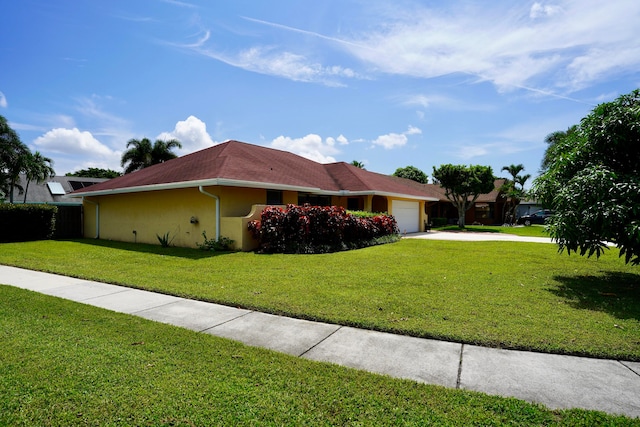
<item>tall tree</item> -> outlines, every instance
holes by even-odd
[[[561,139],[554,148],[547,170],[534,181],[533,190],[536,197],[547,207],[555,211],[548,224],[551,237],[559,244],[560,251],[574,252],[590,256],[594,254],[598,257],[607,247],[607,242],[615,243],[627,263],[640,264],[640,89],[621,96],[612,102],[600,104],[578,124],[575,130]]]
[[[111,169],[93,168],[92,167],[87,169],[82,169],[72,173],[65,173],[66,176],[84,177],[91,178],[105,178],[109,179],[117,177],[122,175],[122,173]]]
[[[424,172],[417,168],[413,166],[408,166],[403,168],[399,168],[392,174],[395,176],[408,179],[424,184],[428,183],[428,176]]]
[[[522,199],[526,197],[526,192],[524,188],[525,183],[531,176],[530,174],[520,175],[520,172],[524,171],[524,165],[520,164],[516,165],[504,166],[501,171],[507,171],[511,176],[511,178],[506,180],[505,184],[501,188],[503,195],[507,201],[507,208],[505,214],[505,222],[513,223],[515,219],[515,212],[518,205]]]
[[[9,200],[12,204],[14,200],[14,189],[22,190],[18,183],[19,175],[24,169],[27,161],[31,154],[27,146],[23,144],[17,134],[8,124],[7,119],[0,115],[0,192],[9,193]]]
[[[37,151],[30,156],[29,155],[24,169],[26,177],[26,184],[24,190],[24,196],[23,203],[26,203],[29,184],[32,180],[40,184],[49,178],[55,176],[55,172],[52,166],[54,162],[49,158],[44,156],[38,151]]]
[[[465,227],[465,213],[475,202],[480,194],[490,193],[494,188],[494,178],[492,168],[488,166],[474,165],[467,166],[463,165],[444,164],[437,168],[433,167],[433,179],[437,183],[445,190],[445,196],[456,208],[458,212],[458,225],[461,229]]]
[[[573,135],[577,130],[577,125],[573,125],[565,131],[557,131],[553,132],[546,136],[544,141],[548,144],[548,146],[544,153],[543,158],[541,164],[540,172],[543,173],[547,170],[551,164],[561,153],[558,152],[558,147],[560,147],[561,143],[564,139]]]
[[[175,139],[167,141],[157,140],[152,144],[148,138],[143,138],[142,140],[132,139],[127,142],[127,149],[123,154],[121,160],[121,166],[125,168],[124,172],[125,174],[151,166],[178,157],[171,151],[175,148],[182,148],[181,143]]]
[[[353,160],[350,164],[361,169],[365,169],[365,167],[364,163],[356,160]]]

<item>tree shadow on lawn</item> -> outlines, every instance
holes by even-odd
[[[636,274],[617,272],[605,272],[600,276],[556,276],[552,278],[560,283],[556,289],[549,288],[550,292],[567,300],[572,307],[579,309],[596,310],[606,312],[620,319],[633,319],[640,320],[640,275]]]
[[[160,245],[155,245],[140,243],[122,242],[97,239],[69,239],[68,241],[94,246],[114,249],[153,254],[165,256],[185,258],[195,260],[214,257],[234,253],[231,251],[224,251],[214,252],[191,248],[173,247],[163,247]]]

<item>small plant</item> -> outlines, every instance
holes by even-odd
[[[175,236],[171,238],[169,238],[170,232],[168,232],[161,236],[157,234],[156,235],[162,247],[166,248],[169,247],[173,240]]]
[[[208,238],[205,231],[203,231],[202,234],[204,241],[202,244],[196,243],[201,250],[214,252],[219,251],[230,251],[235,240],[222,236],[217,240]]]

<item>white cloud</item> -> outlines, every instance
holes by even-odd
[[[502,90],[540,86],[557,89],[573,91],[598,82],[606,76],[635,72],[640,66],[640,51],[637,47],[637,23],[640,18],[640,2],[615,2],[558,0],[552,3],[537,2],[532,6],[525,3],[494,2],[489,5],[464,2],[453,2],[445,9],[416,8],[410,12],[400,7],[383,21],[373,22],[369,30],[343,44],[337,44],[359,59],[382,72],[424,78],[431,78],[458,73],[476,76],[481,80],[490,81]],[[607,62],[589,52],[607,51]],[[426,107],[430,100],[416,98],[414,102]],[[595,68],[598,72],[589,72]]]
[[[422,132],[420,129],[412,126],[409,126],[408,130],[400,134],[396,133],[390,133],[385,135],[381,135],[376,138],[372,143],[376,146],[380,146],[388,150],[404,146],[408,141],[408,135],[412,135],[421,134]]]
[[[67,154],[81,154],[99,156],[112,156],[115,152],[99,141],[88,131],[81,131],[76,128],[71,129],[61,128],[56,128],[35,139],[34,143],[37,147],[58,153]]]
[[[535,19],[542,17],[549,17],[561,12],[562,8],[557,5],[544,4],[537,2],[532,5],[530,11],[530,15],[529,13],[530,18]]]
[[[0,107],[5,108],[8,106],[8,103],[6,98],[3,92],[0,91]]]
[[[165,140],[176,139],[182,143],[182,149],[180,151],[186,154],[206,148],[210,147],[216,144],[209,135],[206,128],[206,124],[195,116],[191,115],[186,120],[177,122],[173,131],[169,132],[164,132],[158,135],[157,139]]]
[[[336,147],[336,139],[329,137],[325,141],[318,135],[312,133],[301,138],[293,138],[282,136],[277,137],[271,142],[270,147],[278,149],[288,151],[314,161],[321,163],[332,163],[337,161],[332,155],[336,155],[340,152]],[[342,134],[338,139],[344,141]]]
[[[78,165],[87,165],[115,169],[119,169],[120,164],[121,152],[111,149],[99,141],[89,132],[85,131],[81,131],[76,128],[69,129],[63,128],[56,128],[47,132],[43,135],[35,139],[33,143],[37,149],[54,159],[57,172],[63,171],[70,172],[79,168]]]

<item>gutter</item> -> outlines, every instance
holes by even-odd
[[[86,201],[88,203],[94,204],[96,208],[95,219],[96,217],[96,232],[95,239],[99,239],[100,230],[99,213],[100,213],[99,208],[99,203],[95,202],[92,201],[84,197],[82,197],[82,202]]]
[[[216,205],[216,214],[215,212],[216,219],[215,217],[216,223],[216,236],[215,238],[217,242],[220,238],[220,201],[219,197],[213,194],[209,193],[204,190],[202,185],[201,184],[198,188],[200,193],[201,193],[214,199],[215,199]]]
[[[139,192],[189,188],[207,186],[225,186],[236,187],[259,188],[267,188],[277,190],[288,190],[315,193],[323,191],[319,188],[315,187],[306,187],[283,184],[260,182],[247,181],[219,178],[201,180],[177,182],[118,188],[102,190],[92,190],[88,189],[85,191],[79,190],[64,196],[70,198],[88,196],[98,196]]]

